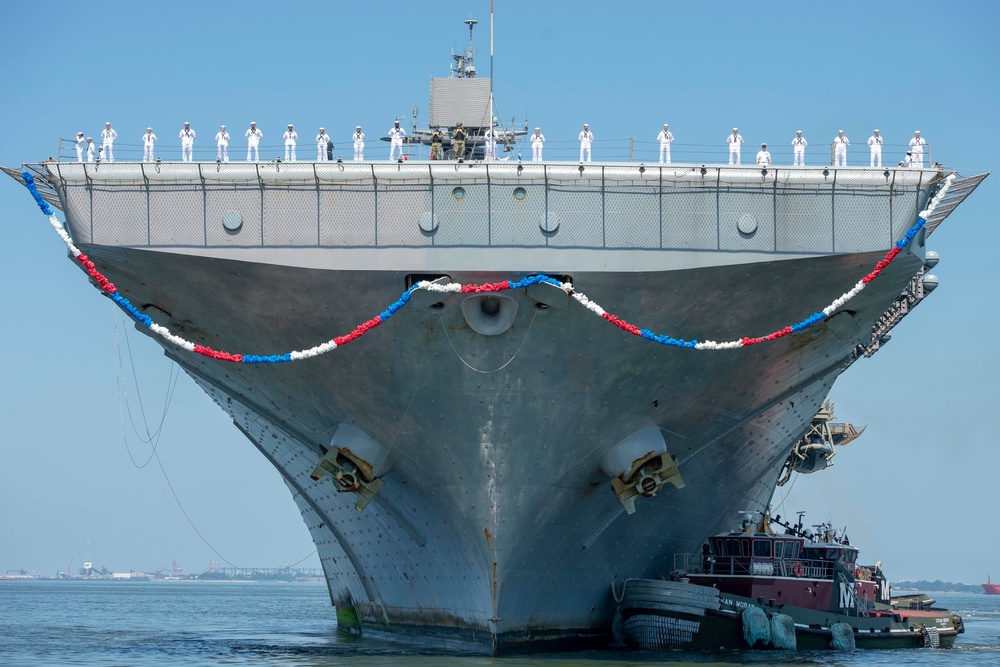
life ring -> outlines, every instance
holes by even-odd
[[[795,562],[792,568],[792,571],[795,577],[801,577],[803,574],[803,565],[799,562]]]

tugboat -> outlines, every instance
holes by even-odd
[[[1000,595],[1000,584],[996,584],[992,583],[990,575],[988,575],[988,579],[987,583],[981,584],[984,590],[984,593],[988,595]]]
[[[816,531],[803,529],[802,516],[794,527],[764,512],[759,523],[746,518],[739,530],[714,535],[697,554],[677,554],[670,580],[627,579],[620,594],[613,589],[618,608],[615,623],[615,635],[626,644],[647,650],[770,648],[784,649],[925,648],[950,648],[965,628],[960,616],[936,607],[929,597],[893,599],[880,561],[871,566],[858,564],[859,550],[829,524],[814,526]],[[785,533],[775,533],[772,524],[784,527]]]

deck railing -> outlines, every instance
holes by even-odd
[[[730,576],[765,576],[802,578],[816,580],[832,580],[834,572],[832,563],[807,559],[764,558],[756,557],[732,557],[706,556],[702,554],[675,554],[675,569],[688,574]]]

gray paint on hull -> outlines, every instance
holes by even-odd
[[[846,339],[823,326],[754,348],[712,354],[667,348],[629,336],[578,306],[538,311],[524,292],[509,293],[521,303],[512,329],[495,337],[478,336],[465,325],[457,302],[448,301],[442,310],[406,308],[361,339],[318,359],[273,366],[235,365],[169,350],[295,485],[291,487],[319,550],[335,604],[357,610],[364,628],[404,632],[437,629],[489,652],[557,636],[602,635],[611,622],[610,580],[669,573],[673,553],[695,551],[704,536],[728,526],[736,510],[765,504],[789,445],[805,430],[854,347],[920,264],[918,256],[904,255],[850,305],[859,333]],[[95,247],[85,250],[129,298],[171,329],[217,349],[268,354],[306,347],[348,331],[396,298],[404,285],[402,272],[317,271],[136,250]],[[575,284],[609,310],[661,333],[720,339],[766,333],[823,306],[855,282],[880,257],[879,253],[675,272],[575,274]],[[599,464],[604,452],[631,432],[654,425],[664,429],[669,449],[682,463],[685,489],[667,488],[654,499],[640,499],[636,515],[624,517]],[[351,495],[337,494],[329,480],[308,480],[335,426],[348,422],[392,449],[396,461],[377,502],[358,515]],[[453,274],[456,281],[481,282],[519,277],[511,274]],[[385,506],[412,519],[426,542],[421,546]]]

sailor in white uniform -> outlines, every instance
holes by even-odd
[[[389,130],[388,135],[390,138],[390,153],[389,160],[400,159],[403,157],[403,138],[407,136],[405,130],[400,127],[399,121],[395,121],[394,127]]]
[[[217,155],[217,161],[228,162],[228,145],[230,140],[230,136],[226,129],[226,125],[221,125],[220,129],[215,138],[218,150]]]
[[[904,160],[901,164],[904,168],[911,168],[913,165],[912,159],[912,155],[911,151],[907,151]]]
[[[101,131],[102,145],[104,154],[103,159],[113,163],[113,142],[118,136],[115,130],[112,129],[110,122],[106,122],[105,129]]]
[[[835,166],[847,167],[847,148],[849,147],[850,143],[849,139],[845,136],[843,130],[838,130],[838,136],[833,140],[835,152]]]
[[[185,121],[184,128],[179,132],[179,136],[182,146],[182,161],[192,161],[193,153],[193,144],[197,134],[191,129],[189,123]]]
[[[881,158],[883,141],[883,137],[880,136],[878,128],[873,131],[873,135],[867,142],[870,148],[870,167],[882,167]]]
[[[327,161],[327,144],[330,142],[329,137],[325,132],[325,128],[321,127],[315,139],[317,148],[317,161]]]
[[[804,155],[805,149],[808,144],[806,140],[802,135],[802,131],[798,130],[791,143],[794,155],[793,166],[804,166]]]
[[[77,154],[78,162],[84,162],[83,156],[85,151],[87,147],[87,141],[84,136],[84,132],[78,132],[76,135],[75,142],[76,150]]]
[[[920,131],[915,131],[914,139],[913,137],[909,142],[910,150],[912,157],[912,164],[913,168],[922,169],[924,160],[924,148],[927,144],[926,140],[920,136]]]
[[[146,133],[142,137],[144,148],[143,162],[154,162],[154,148],[157,137],[152,131],[151,127],[147,127]]]
[[[298,136],[294,129],[292,124],[289,124],[287,130],[283,135],[285,150],[285,161],[296,161],[296,147]]]
[[[496,147],[497,145],[495,129],[491,127],[487,129],[484,135],[485,145],[485,159],[490,160],[496,160]]]
[[[756,164],[763,166],[769,166],[772,164],[771,155],[767,149],[766,142],[761,145],[761,150],[757,153],[756,158]]]
[[[738,132],[738,128],[734,127],[731,135],[728,136],[726,140],[729,146],[729,164],[735,164],[739,165],[741,162],[741,148],[743,141],[743,137]]]
[[[245,133],[245,138],[247,139],[248,143],[247,161],[259,161],[259,143],[263,136],[261,131],[256,126],[255,122],[251,122],[249,128]]]
[[[585,123],[583,126],[583,130],[579,133],[578,138],[580,145],[580,162],[591,162],[591,146],[595,136],[589,131],[589,125]]]
[[[362,126],[356,126],[356,130],[352,137],[354,149],[354,161],[362,161],[364,157],[365,135],[362,131]]]
[[[539,127],[535,127],[534,133],[531,137],[532,157],[532,161],[542,161],[543,147],[545,140],[544,135],[541,134]]]
[[[670,154],[671,144],[674,140],[674,137],[668,128],[668,124],[664,123],[663,128],[657,136],[657,140],[660,146],[660,150],[659,163],[671,163],[671,156]]]
[[[97,145],[93,141],[92,137],[86,137],[86,144],[87,162],[91,162],[91,163],[95,161],[95,157],[99,157],[99,151]]]

